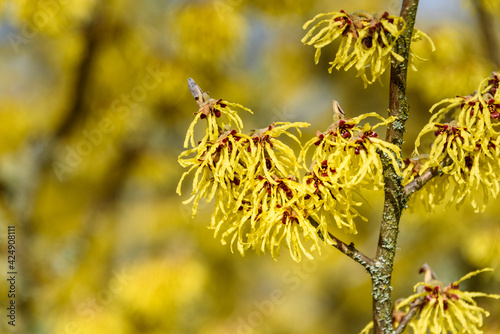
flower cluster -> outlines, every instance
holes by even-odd
[[[316,146],[313,155],[313,162],[305,179],[307,198],[306,204],[319,216],[315,220],[325,224],[331,214],[339,228],[346,228],[350,232],[357,232],[353,220],[358,214],[354,207],[360,205],[352,200],[352,191],[362,189],[379,190],[383,185],[381,154],[387,155],[397,173],[401,174],[399,163],[400,151],[397,146],[380,139],[374,129],[393,121],[393,118],[384,119],[374,112],[350,119],[339,115],[332,125],[324,133],[318,132],[316,137],[307,142],[301,155],[301,160],[305,161],[307,152],[311,147]],[[358,124],[367,117],[379,118],[381,122],[372,127],[368,123],[362,127]]]
[[[240,105],[207,98],[205,102],[200,103],[200,108],[188,129],[184,145],[186,149],[190,142],[193,147],[181,153],[179,157],[179,162],[182,167],[190,167],[182,176],[177,188],[177,193],[181,194],[181,185],[186,176],[195,171],[192,188],[192,197],[184,202],[185,204],[193,202],[193,216],[196,212],[200,198],[206,198],[209,202],[214,196],[219,187],[226,187],[228,181],[238,184],[237,171],[245,171],[245,168],[234,163],[246,153],[246,148],[240,140],[246,136],[234,129],[230,130],[231,122],[240,130],[243,123],[232,107],[237,106],[249,111]],[[207,119],[207,124],[205,135],[198,145],[194,145],[194,127],[199,119]],[[224,115],[228,119],[228,123],[220,123],[226,130],[225,132],[216,121]]]
[[[500,295],[489,294],[477,292],[460,291],[459,286],[461,282],[485,271],[492,271],[492,269],[487,268],[467,274],[457,281],[453,282],[445,286],[441,281],[426,279],[426,282],[422,282],[415,285],[414,289],[416,293],[401,301],[396,306],[395,313],[404,310],[408,311],[411,306],[420,308],[418,317],[413,318],[409,325],[415,334],[425,334],[430,332],[431,334],[452,333],[480,333],[479,329],[482,325],[483,320],[483,316],[489,316],[489,313],[482,308],[478,306],[474,298],[479,297],[486,297],[499,299]]]
[[[318,63],[321,55],[321,49],[340,37],[342,37],[341,43],[334,59],[330,64],[329,72],[331,73],[334,67],[338,70],[343,67],[347,70],[354,66],[358,72],[358,76],[362,78],[365,86],[374,82],[381,76],[390,65],[391,60],[402,62],[404,58],[393,49],[397,40],[405,28],[405,22],[401,17],[393,16],[387,12],[372,15],[364,10],[349,14],[342,10],[340,12],[320,13],[304,24],[303,29],[307,29],[315,21],[315,25],[303,36],[302,43],[316,47],[315,62]],[[434,45],[428,36],[416,28],[412,40],[416,41],[424,38],[428,39],[434,50]],[[371,78],[370,80],[365,71],[369,66]]]
[[[447,203],[456,203],[460,205],[467,198],[471,198],[471,203],[475,211],[484,211],[489,196],[496,198],[500,190],[500,138],[499,123],[500,109],[499,74],[495,72],[491,77],[486,79],[481,82],[477,91],[472,95],[443,100],[432,107],[431,112],[440,107],[420,133],[416,141],[415,157],[420,157],[419,151],[422,137],[430,133],[434,135],[434,139],[429,154],[422,155],[422,159],[408,160],[405,172],[405,183],[409,183],[418,175],[430,168],[439,168],[442,173],[448,177],[433,178],[430,182],[430,188],[420,192],[419,197],[431,208],[435,205],[447,199]],[[455,186],[452,194],[448,197],[444,196],[453,184]],[[428,196],[431,192],[439,196]]]
[[[242,255],[249,248],[263,252],[269,250],[274,259],[278,254],[282,242],[286,242],[293,260],[300,261],[303,254],[312,259],[311,251],[315,249],[319,250],[319,237],[316,230],[308,220],[308,213],[302,204],[302,185],[297,180],[300,166],[297,161],[293,150],[277,138],[281,134],[285,134],[298,141],[296,137],[286,130],[292,128],[307,127],[308,123],[274,123],[268,127],[254,132],[245,140],[241,140],[241,144],[245,146],[245,154],[240,156],[240,160],[233,161],[233,168],[237,165],[239,169],[234,177],[238,179],[238,183],[232,185],[232,189],[221,187],[216,196],[215,210],[212,218],[210,227],[215,230],[215,235],[221,234],[222,242],[226,243],[228,238],[232,251],[235,247]],[[226,169],[221,173],[228,174],[230,169]]]
[[[209,225],[221,239],[223,244],[229,244],[232,251],[236,250],[243,255],[248,248],[264,253],[269,251],[274,258],[278,256],[281,245],[285,243],[294,260],[299,262],[303,255],[312,259],[312,252],[321,250],[320,243],[332,244],[336,242],[328,231],[331,224],[356,234],[355,218],[365,219],[355,210],[360,204],[353,199],[353,194],[361,189],[380,189],[383,185],[382,172],[384,168],[381,157],[385,156],[396,172],[400,174],[400,151],[398,147],[379,139],[375,131],[378,127],[393,122],[394,118],[385,119],[374,112],[353,118],[346,118],[339,104],[334,99],[334,121],[330,127],[307,142],[297,158],[293,149],[279,138],[284,135],[301,147],[299,139],[289,131],[293,128],[300,133],[300,129],[310,124],[301,122],[278,122],[246,134],[242,133],[243,124],[235,109],[249,110],[240,105],[221,100],[212,99],[190,79],[189,87],[199,106],[185,138],[185,147],[193,146],[180,154],[179,163],[188,170],[182,176],[177,189],[180,195],[183,182],[188,175],[193,176],[191,197],[184,204],[192,203],[192,215],[196,214],[199,202],[203,197],[208,202],[214,200],[215,209]],[[195,145],[194,140],[194,127],[202,119],[207,121],[204,138]],[[359,124],[368,117],[376,117],[380,122],[374,126]],[[305,164],[307,153],[314,147],[310,169]],[[308,170],[304,176],[299,173],[304,169]]]
[[[195,118],[190,125],[188,129],[184,144],[184,148],[187,148],[190,143],[192,147],[195,147],[194,140],[194,127],[200,119],[207,119],[207,126],[206,135],[199,144],[211,140],[217,140],[222,129],[234,127],[236,129],[241,132],[243,125],[241,119],[237,114],[235,107],[250,112],[251,110],[238,104],[225,101],[212,99],[205,93],[200,98],[200,108],[195,114]]]
[[[215,230],[215,236],[220,235],[224,244],[229,241],[232,250],[237,249],[242,255],[249,248],[264,252],[268,249],[273,257],[277,257],[282,241],[286,243],[294,260],[300,261],[302,253],[311,258],[311,251],[319,248],[318,242],[320,238],[315,227],[308,221],[308,213],[303,204],[303,184],[298,181],[300,165],[293,150],[277,137],[284,134],[300,145],[298,138],[288,131],[292,128],[306,127],[310,124],[298,122],[294,123],[278,122],[259,130],[255,130],[248,134],[241,133],[242,123],[234,108],[247,109],[239,105],[220,100],[210,99],[207,94],[200,91],[194,93],[200,107],[188,131],[185,142],[186,147],[190,142],[193,147],[181,153],[179,160],[180,165],[189,169],[182,176],[177,189],[180,195],[183,180],[190,174],[194,173],[191,197],[184,204],[193,203],[192,214],[196,215],[199,199],[204,198],[208,201],[215,200],[215,208],[210,227]],[[193,137],[194,126],[201,119],[206,119],[207,125],[203,139],[195,146]]]

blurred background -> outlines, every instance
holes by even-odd
[[[21,0],[0,2],[0,233],[2,280],[0,332],[26,333],[358,333],[371,319],[371,283],[363,268],[334,250],[326,251],[317,260],[294,263],[285,249],[277,262],[267,255],[235,255],[207,229],[212,205],[201,203],[196,219],[190,216],[191,208],[180,203],[189,197],[189,180],[181,197],[174,192],[183,170],[177,163],[187,129],[198,108],[186,86],[190,76],[211,96],[243,104],[255,113],[242,115],[246,130],[264,127],[275,121],[305,121],[312,124],[302,135],[307,141],[317,130],[325,131],[332,120],[331,99],[336,98],[350,117],[370,111],[386,115],[388,96],[388,76],[365,90],[353,71],[327,73],[336,47],[325,47],[319,65],[313,64],[314,49],[301,44],[303,23],[318,13],[339,10],[399,13],[400,1],[266,0],[131,1],[127,0]],[[425,41],[414,47],[418,54],[429,60],[416,64],[420,71],[410,73],[408,89],[411,109],[404,152],[409,156],[419,129],[429,120],[429,107],[444,98],[473,93],[480,81],[499,68],[498,2],[494,0],[421,0],[416,26],[428,33],[438,48],[433,54]],[[426,261],[446,284],[470,271],[489,266],[496,269],[460,285],[473,291],[500,293],[500,206],[493,200],[484,214],[474,214],[469,204],[458,208],[440,208],[430,215],[418,208],[404,212],[393,279],[395,299],[408,296],[421,277],[417,271]],[[369,223],[358,222],[358,235],[334,234],[371,256],[375,250],[381,213],[382,193],[368,194],[362,210]],[[7,226],[16,226],[17,306],[16,328],[8,325],[5,310],[9,302],[4,284],[7,273]],[[485,333],[500,333],[500,302],[478,300],[493,315],[485,320]]]

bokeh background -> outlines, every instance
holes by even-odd
[[[352,71],[326,72],[335,47],[325,48],[319,65],[313,63],[314,50],[301,44],[302,24],[319,12],[341,10],[399,13],[400,1],[280,0],[192,0],[107,0],[20,0],[0,2],[0,266],[2,274],[0,333],[24,333],[358,333],[371,319],[371,287],[368,274],[359,266],[333,249],[315,260],[295,264],[284,249],[277,263],[268,255],[233,255],[207,228],[212,206],[202,203],[196,219],[190,217],[190,208],[180,203],[189,197],[188,181],[181,197],[174,192],[183,170],[177,163],[187,128],[198,108],[187,88],[187,77],[192,77],[210,96],[244,104],[255,112],[241,115],[247,130],[264,127],[275,121],[305,121],[312,124],[303,134],[304,141],[331,123],[333,97],[351,117],[368,111],[386,115],[388,95],[388,77],[366,89]],[[411,110],[404,152],[409,156],[416,135],[429,118],[429,107],[440,99],[473,93],[480,80],[499,68],[498,0],[421,0],[416,26],[429,34],[438,48],[433,54],[423,41],[415,50],[428,61],[418,63],[419,71],[411,73],[408,87]],[[462,285],[473,291],[500,293],[500,206],[493,200],[484,214],[474,214],[470,206],[442,208],[430,214],[417,207],[403,215],[394,275],[394,298],[409,296],[415,283],[422,279],[417,271],[426,261],[444,282],[456,280],[469,271],[485,267],[495,268],[496,272],[483,274]],[[381,213],[381,193],[363,194],[367,202],[362,211],[370,222],[359,222],[357,235],[335,234],[371,256],[375,250]],[[16,328],[6,324],[7,225],[16,227],[17,305]],[[480,304],[493,314],[485,321],[485,333],[500,333],[500,302],[480,299]]]

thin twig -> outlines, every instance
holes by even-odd
[[[398,326],[394,331],[394,334],[399,334],[403,333],[407,326],[410,322],[417,314],[420,310],[423,303],[425,299],[423,297],[419,297],[421,298],[418,298],[411,304],[410,309],[401,319]]]
[[[430,168],[426,170],[421,174],[423,175],[418,176],[404,187],[404,196],[407,200],[414,193],[420,189],[429,181],[433,178],[441,174],[440,168],[436,167],[432,168]]]
[[[367,256],[360,251],[355,248],[354,243],[351,243],[348,245],[333,235],[329,231],[328,233],[329,236],[334,242],[333,246],[356,262],[361,264],[370,274],[375,264],[375,260]],[[309,220],[313,226],[317,228],[319,225],[315,220],[310,217],[309,216]],[[320,235],[321,239],[323,237]]]
[[[422,308],[425,301],[425,297],[421,296],[413,301],[410,305],[410,309],[408,311],[399,321],[398,327],[394,330],[394,334],[399,334],[403,333],[406,327]],[[425,263],[419,271],[419,273],[424,274],[424,282],[429,283],[437,279],[436,275],[427,263]],[[417,291],[423,287],[419,287]]]
[[[407,201],[410,198],[412,194],[419,190],[428,182],[435,177],[442,175],[442,168],[448,166],[454,161],[448,156],[439,164],[441,165],[437,167],[433,167],[426,170],[420,175],[416,177],[409,183],[404,187],[404,196]]]

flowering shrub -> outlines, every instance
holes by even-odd
[[[237,110],[252,111],[238,104],[212,98],[189,78],[188,85],[199,107],[187,132],[184,145],[187,150],[180,154],[179,163],[188,169],[181,177],[177,190],[181,195],[182,181],[194,172],[190,198],[183,203],[192,203],[194,216],[201,198],[215,202],[210,227],[222,243],[244,255],[248,249],[270,254],[276,260],[282,245],[286,245],[293,259],[298,263],[304,256],[311,258],[325,246],[333,246],[363,266],[372,277],[374,321],[363,328],[362,333],[402,333],[408,325],[415,333],[480,333],[483,317],[489,314],[475,303],[474,297],[500,298],[496,295],[459,290],[460,282],[488,269],[473,272],[446,286],[437,280],[428,266],[424,266],[425,281],[415,286],[416,293],[400,302],[393,309],[391,298],[391,277],[401,214],[412,194],[422,189],[413,199],[422,201],[430,210],[441,202],[460,205],[468,198],[476,211],[484,210],[489,195],[496,198],[500,190],[500,141],[499,137],[500,99],[499,91],[500,75],[496,73],[480,82],[478,89],[474,94],[443,100],[432,107],[433,116],[416,138],[414,155],[403,161],[401,148],[409,108],[406,99],[406,64],[417,56],[410,52],[410,43],[425,38],[432,42],[425,33],[413,29],[418,1],[404,0],[401,18],[387,13],[372,15],[363,11],[348,14],[343,11],[320,14],[304,24],[304,30],[314,23],[301,42],[316,47],[315,62],[319,61],[322,48],[339,38],[343,39],[329,70],[355,67],[365,85],[373,83],[391,66],[389,117],[385,118],[376,113],[368,113],[352,118],[347,117],[337,101],[333,101],[333,123],[323,132],[317,131],[315,136],[302,145],[300,128],[309,127],[305,122],[275,122],[261,129],[245,133]],[[351,244],[347,245],[331,234],[335,227],[356,234],[356,219],[366,220],[356,209],[363,204],[353,199],[353,194],[365,189],[370,190],[384,189],[385,199],[376,256],[370,259]],[[194,127],[201,119],[206,121],[205,134],[196,145],[194,138]],[[421,145],[422,137],[434,134],[431,146]],[[383,126],[387,128],[385,141],[376,131]],[[301,147],[297,154],[283,136]],[[377,119],[375,126],[365,122],[367,118]],[[371,78],[365,72],[369,66]]]

